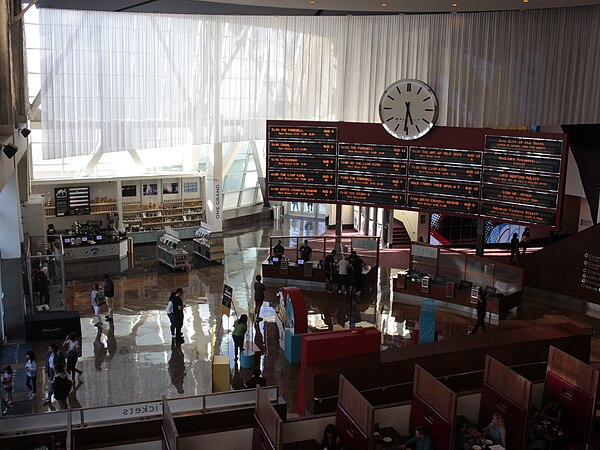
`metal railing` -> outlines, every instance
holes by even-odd
[[[151,401],[107,406],[65,410],[31,415],[9,416],[2,418],[1,425],[0,438],[46,432],[53,432],[64,431],[69,425],[73,428],[79,428],[97,425],[115,424],[147,420],[162,417],[162,400]],[[203,414],[215,411],[251,406],[255,404],[256,398],[256,390],[251,388],[242,390],[168,399],[169,409],[174,416],[192,413]],[[279,404],[279,389],[276,385],[262,389],[273,404]]]

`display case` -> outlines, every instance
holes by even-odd
[[[180,269],[187,270],[191,265],[191,258],[189,253],[184,248],[177,232],[173,230],[167,230],[163,235],[158,238],[156,250],[156,256],[159,261],[168,266],[174,269]]]
[[[148,231],[157,231],[169,227],[177,229],[182,228],[199,226],[203,218],[203,212],[202,201],[200,198],[177,200],[166,200],[159,204],[151,202],[143,205],[139,202],[123,203],[123,224],[127,232],[132,233]]]
[[[195,254],[212,262],[221,262],[224,258],[224,239],[222,231],[218,232],[212,231],[208,225],[209,224],[202,223],[200,227],[196,232],[196,236],[193,240],[193,250]]]

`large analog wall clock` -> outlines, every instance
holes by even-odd
[[[433,128],[438,115],[438,103],[434,92],[427,84],[422,81],[414,79],[405,79],[394,82],[386,88],[379,102],[379,115],[384,128],[394,137],[404,140],[414,140],[423,136]]]

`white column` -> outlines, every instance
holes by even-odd
[[[218,143],[213,145],[213,151],[208,153],[207,174],[205,182],[206,223],[211,226],[213,231],[218,232],[222,231],[223,194],[222,163],[222,144]]]

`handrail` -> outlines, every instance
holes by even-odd
[[[405,386],[413,384],[413,380],[405,382],[391,384],[358,390],[362,393],[375,392],[379,391],[383,392],[389,389]],[[476,370],[439,376],[435,378],[446,381],[451,378],[462,377],[460,376],[471,375],[484,372],[484,369]],[[525,363],[515,364],[508,366],[511,369],[541,364],[547,364],[547,359],[543,360]],[[320,397],[314,397],[313,400],[322,403],[323,401],[335,399],[339,396],[336,393],[336,395]]]
[[[143,421],[162,416],[162,400],[153,400],[152,401],[75,409],[30,415],[8,416],[2,419],[2,430],[0,438],[18,435],[62,431],[66,429],[70,419],[72,429],[107,423],[125,423],[135,421]],[[172,398],[167,400],[170,410],[174,416],[192,413],[203,414],[219,410],[231,409],[254,405],[256,400],[256,389],[245,389],[241,390],[195,396]],[[263,389],[272,403],[279,404],[279,386],[271,386]]]

